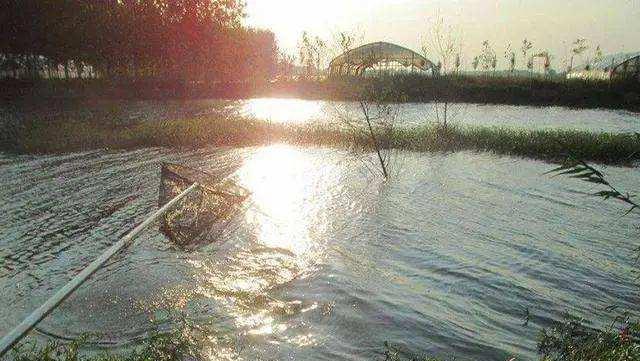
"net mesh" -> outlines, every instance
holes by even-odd
[[[229,175],[233,173],[237,167],[219,169],[215,175],[176,164],[164,163],[161,169],[161,180],[159,198],[159,206],[162,206],[183,192],[196,181],[200,186],[181,201],[163,216],[160,223],[160,231],[173,243],[181,248],[192,249],[218,241],[223,233],[240,213],[250,193],[245,189],[229,179]]]

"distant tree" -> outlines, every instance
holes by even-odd
[[[478,66],[479,66],[480,60],[478,56],[476,56],[473,58],[472,65],[473,69],[476,70],[477,70]]]
[[[295,57],[285,52],[280,51],[278,57],[278,68],[277,75],[283,78],[290,79],[294,76],[295,62]]]
[[[551,68],[551,59],[552,59],[551,55],[547,52],[546,56],[544,59],[544,71],[547,76],[550,72]]]
[[[597,45],[597,46],[594,52],[594,56],[593,61],[596,62],[600,62],[603,60],[604,56],[603,52],[601,49],[600,45]]]
[[[514,72],[516,64],[516,55],[512,48],[511,44],[508,44],[506,50],[504,54],[505,59],[509,65],[509,70],[512,74]]]
[[[300,60],[301,65],[305,68],[308,76],[312,75],[315,71],[315,75],[319,76],[321,72],[323,62],[327,54],[327,45],[325,41],[318,36],[311,36],[308,32],[304,31],[300,42],[298,46],[299,50]]]
[[[570,62],[569,71],[573,70],[574,63],[574,59],[576,56],[580,56],[586,51],[589,49],[589,46],[586,39],[582,38],[578,38],[577,40],[572,43],[572,47],[571,52],[572,54]]]
[[[301,40],[298,46],[299,52],[300,65],[306,69],[306,75],[309,76],[313,73],[314,63],[315,65],[315,45],[306,31],[303,31],[302,35]]]
[[[527,69],[532,70],[532,65],[530,68],[529,64],[530,59],[531,60],[528,56],[529,51],[532,49],[533,45],[529,40],[525,39],[524,39],[522,44],[521,51],[523,59],[523,64],[527,64]]]
[[[497,58],[495,52],[487,39],[482,44],[482,49],[481,54],[479,60],[484,70],[487,70],[491,68],[495,69],[497,65]]]
[[[339,32],[337,36],[337,42],[339,46],[339,49],[340,53],[345,53],[353,49],[356,41],[355,37],[352,33],[346,32],[342,31],[344,32]]]
[[[456,36],[453,28],[445,25],[444,18],[438,14],[430,28],[427,36],[423,41],[422,49],[423,55],[427,58],[433,58],[435,55],[437,59],[442,65],[441,70],[444,74],[450,72],[455,64],[456,49],[460,47],[460,39]]]
[[[454,65],[456,74],[457,72],[458,74],[460,69],[461,63],[461,58],[460,53],[457,53],[455,58]]]
[[[14,60],[21,68],[14,73],[37,78],[43,73],[50,77],[57,77],[59,68],[64,69],[64,77],[151,78],[185,81],[197,81],[206,80],[227,81],[266,79],[275,72],[277,57],[275,38],[270,31],[249,29],[241,25],[244,11],[244,2],[240,0],[110,0],[96,1],[76,0],[54,1],[32,0],[5,0],[0,15],[0,31],[3,35],[0,44],[0,53]]]

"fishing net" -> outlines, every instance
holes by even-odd
[[[245,202],[250,194],[246,189],[238,185],[229,178],[237,167],[224,168],[216,171],[215,175],[176,164],[164,163],[161,169],[161,180],[159,198],[159,205],[162,206],[183,192],[193,184],[198,183],[199,187],[188,195],[164,215],[160,223],[160,231],[173,243],[181,248],[192,249],[218,241],[221,237],[242,211]]]

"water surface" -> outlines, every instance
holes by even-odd
[[[8,104],[0,107],[0,120],[14,119],[23,120],[37,119],[50,120],[55,119],[72,120],[85,119],[110,124],[124,124],[134,122],[172,120],[188,117],[235,115],[281,123],[297,124],[312,123],[335,123],[341,118],[362,117],[358,103],[315,100],[272,98],[259,98],[244,100],[226,100],[216,99],[169,101],[120,101],[106,100],[62,101],[50,104],[45,107],[39,106]],[[571,109],[563,107],[541,107],[502,105],[460,104],[448,104],[448,122],[462,126],[492,126],[525,129],[573,129],[593,131],[620,132],[640,132],[640,114],[621,110],[589,109]],[[443,118],[443,105],[432,103],[406,103],[395,106],[398,115],[395,120],[398,126],[419,126],[435,122]]]
[[[157,208],[160,161],[179,162],[213,172],[222,165],[241,164],[233,179],[253,193],[237,227],[212,244],[193,252],[185,252],[172,245],[154,226],[144,232],[135,245],[118,256],[39,325],[36,335],[71,338],[86,332],[96,333],[102,347],[121,348],[129,341],[142,337],[170,310],[184,312],[190,320],[215,329],[209,340],[212,359],[269,357],[275,359],[370,360],[380,356],[385,341],[413,351],[467,360],[535,359],[535,339],[541,328],[567,311],[603,322],[609,321],[603,308],[614,303],[634,310],[638,302],[634,276],[632,251],[636,246],[637,233],[635,217],[622,217],[623,206],[572,192],[597,190],[572,180],[541,175],[552,165],[535,161],[473,153],[437,154],[399,153],[394,161],[394,177],[387,183],[369,173],[358,158],[334,150],[276,145],[236,150],[210,148],[185,153],[152,148],[129,152],[93,152],[54,156],[0,156],[0,290],[0,333],[5,333],[117,239]],[[636,169],[609,168],[605,171],[623,189],[633,190],[640,178]],[[521,325],[528,308],[532,316],[527,328]]]

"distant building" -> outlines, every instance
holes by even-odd
[[[621,53],[604,56],[600,59],[595,60],[574,69],[567,74],[567,78],[574,79],[611,80],[609,79],[634,79],[640,81],[640,51],[633,53]]]
[[[398,45],[384,42],[377,42],[364,45],[348,51],[338,56],[332,60],[329,66],[329,72],[331,76],[350,75],[364,75],[367,70],[376,70],[388,72],[402,69],[405,71],[428,71],[437,72],[439,68],[423,56],[411,50]]]

